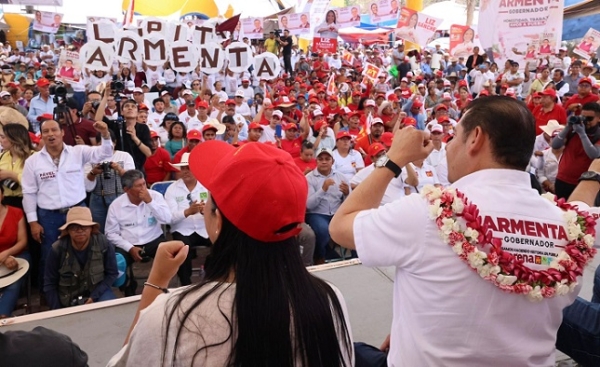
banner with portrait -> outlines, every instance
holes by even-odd
[[[311,25],[310,20],[310,14],[305,12],[303,13],[297,13],[281,15],[278,16],[278,28],[282,30],[288,29],[291,35],[299,35],[305,33],[310,34]]]
[[[59,79],[65,83],[79,80],[81,76],[81,66],[79,54],[78,52],[70,51],[63,49],[60,54],[58,63],[57,72]]]
[[[264,20],[262,17],[255,17],[253,18],[246,18],[241,20],[242,24],[242,29],[244,36],[250,39],[262,39],[264,36],[264,26],[263,28]]]
[[[62,22],[63,14],[51,12],[35,11],[33,22],[33,30],[41,32],[56,34]]]
[[[359,26],[361,21],[360,14],[361,16],[359,4],[354,6],[349,6],[347,7],[334,9],[340,28],[345,28],[350,27]]]
[[[397,20],[400,12],[400,0],[376,0],[378,1],[373,1],[368,4],[368,13],[370,16],[371,23],[374,24],[385,22],[393,20]]]
[[[312,0],[309,13],[310,13],[310,21],[311,25],[310,34],[315,35],[316,27],[326,23],[328,26],[336,28],[336,33],[339,26],[337,21],[338,15],[332,10],[328,10],[331,0]]]
[[[444,19],[438,18],[403,7],[401,10],[396,29],[395,31],[396,39],[401,39],[420,46],[426,46],[434,34],[438,27]]]
[[[573,52],[587,60],[591,58],[592,53],[596,52],[600,44],[600,33],[597,29],[590,28],[586,33],[583,38],[581,42],[574,48]]]
[[[461,57],[468,58],[473,52],[474,47],[479,47],[481,51],[480,41],[479,40],[474,29],[469,26],[452,24],[450,28],[449,53],[456,58]]]
[[[480,5],[477,33],[481,44],[492,61],[501,66],[508,59],[516,61],[524,66],[526,58],[545,57],[557,53],[561,42],[563,23],[564,0],[532,1],[486,0],[481,0]]]

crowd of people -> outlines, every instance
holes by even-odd
[[[194,347],[194,351],[217,346],[235,351],[235,358],[223,351],[207,357],[209,366],[222,352],[230,361],[297,360],[303,365],[351,365],[354,353],[343,296],[334,286],[317,283],[296,266],[319,265],[341,257],[338,246],[347,247],[367,265],[393,265],[414,276],[407,283],[396,278],[395,292],[406,293],[434,275],[418,275],[425,260],[416,258],[422,240],[435,247],[437,226],[424,213],[420,196],[432,186],[443,190],[468,175],[484,175],[461,185],[480,205],[492,186],[500,193],[516,181],[527,181],[505,197],[499,195],[498,207],[508,208],[532,193],[530,187],[567,200],[577,189],[582,176],[600,155],[600,84],[596,83],[597,58],[585,61],[570,58],[565,47],[551,57],[524,65],[510,60],[499,66],[476,47],[471,56],[454,58],[439,46],[419,52],[398,47],[348,47],[332,53],[300,51],[286,31],[281,38],[271,34],[263,46],[252,46],[253,52],[271,52],[281,57],[283,73],[273,81],[256,78],[252,69],[239,74],[228,69],[207,76],[199,67],[192,73],[176,73],[167,62],[163,67],[115,62],[111,71],[73,70],[67,76],[57,68],[59,51],[44,45],[42,50],[21,55],[7,47],[1,48],[0,159],[0,264],[11,272],[26,263],[44,304],[53,309],[114,299],[116,287],[127,297],[138,289],[132,263],[156,260],[143,292],[141,309],[152,303],[153,310],[140,319],[139,330],[114,363],[136,363],[152,356],[163,359],[196,358],[187,347],[179,350],[176,340],[195,319],[189,310],[210,307],[223,297],[237,314],[238,337],[247,344],[232,344],[226,328]],[[407,365],[437,365],[439,360],[456,360],[457,365],[478,365],[481,359],[466,360],[454,353],[428,353],[458,343],[449,331],[462,323],[439,320],[447,329],[447,337],[440,337],[431,325],[442,314],[448,300],[422,298],[422,305],[406,313],[395,310],[389,356],[371,358],[403,362]],[[273,280],[274,292],[286,299],[285,307],[273,306],[284,327],[271,337],[263,315],[253,315],[245,307],[257,309],[265,304],[238,298],[261,289],[254,283],[269,279],[285,268],[295,270],[290,279]],[[545,311],[552,321],[550,329],[529,335],[540,342],[535,351],[523,342],[511,365],[532,357],[529,365],[547,365],[564,309],[575,300],[575,296],[552,303]],[[204,282],[177,293],[174,309],[168,298],[155,299],[176,272],[181,286],[191,285],[193,247],[213,247]],[[304,328],[309,312],[286,287],[301,284],[314,304],[332,303],[317,312],[324,321],[323,328]],[[237,256],[268,256],[264,251],[246,253],[245,248],[268,242],[273,268],[252,276]],[[0,289],[0,317],[11,317],[24,279],[14,271],[13,282]],[[516,325],[540,313],[540,307],[529,307],[519,299],[501,304]],[[153,328],[160,328],[165,309],[169,310],[170,351],[152,347]],[[302,347],[319,347],[300,356],[286,351],[291,339],[277,337],[287,333],[293,321]],[[262,330],[283,352],[271,358],[272,349],[247,338],[253,330]],[[481,279],[467,278],[467,268],[455,282],[472,290],[487,286]],[[542,207],[536,195],[519,214],[536,217],[533,209]],[[501,296],[499,289],[482,288],[482,304]],[[367,62],[381,68],[373,80],[361,74]],[[435,306],[436,317],[423,320],[417,309]],[[304,332],[326,334],[327,341],[315,343]],[[505,358],[510,345],[495,346],[499,358]],[[391,248],[399,242],[408,244],[404,253]],[[360,345],[355,352],[357,362],[368,346]],[[173,181],[163,192],[152,188],[169,181]],[[153,268],[167,265],[170,277]],[[56,94],[57,87],[67,88],[69,96]],[[478,172],[498,167],[512,172]],[[431,256],[448,256],[440,246]],[[441,56],[439,65],[431,65],[434,53]],[[414,344],[416,339],[431,340],[426,346]],[[579,200],[594,206],[594,197]],[[556,210],[543,220],[556,220]],[[451,304],[460,309],[463,298]],[[333,74],[335,89],[328,85]],[[238,288],[228,286],[235,278]],[[273,243],[285,242],[280,250]],[[457,270],[448,268],[450,278]]]

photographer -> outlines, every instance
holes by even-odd
[[[96,145],[99,140],[96,139],[97,131],[95,130],[93,121],[82,118],[82,114],[78,108],[78,102],[73,98],[68,98],[64,104],[64,106],[60,106],[64,112],[56,115],[56,117],[64,132],[63,140],[65,144],[72,146],[79,145]]]
[[[82,111],[82,117],[89,119],[95,119],[96,113],[102,99],[102,94],[96,91],[92,91],[87,94],[87,101],[83,104]]]
[[[98,107],[96,114],[96,118],[105,122],[114,133],[116,137],[116,145],[119,150],[129,153],[133,158],[136,169],[143,170],[144,165],[146,158],[152,155],[150,147],[151,145],[150,131],[147,125],[137,123],[138,113],[138,107],[136,102],[130,99],[121,102],[121,113],[123,121],[120,124],[119,120],[110,120],[105,115],[105,110],[109,96],[114,96],[111,89],[112,85],[108,83],[105,90],[103,98]]]
[[[91,193],[89,206],[91,211],[93,220],[99,224],[100,230],[103,234],[109,205],[119,196],[123,193],[121,177],[126,171],[135,169],[135,165],[133,159],[129,153],[117,150],[117,144],[116,136],[112,130],[110,130],[111,140],[113,144],[113,155],[110,160],[94,164],[89,163],[85,165],[86,178],[85,183],[86,191]]]
[[[276,38],[279,43],[281,47],[284,61],[284,72],[289,74],[291,76],[294,70],[293,71],[291,60],[292,50],[293,44],[293,40],[289,33],[289,30],[285,29],[283,31],[283,37],[278,35]]]
[[[581,111],[581,115],[569,117],[567,127],[558,134],[552,141],[552,148],[559,149],[565,147],[562,157],[559,163],[558,172],[555,184],[556,195],[560,198],[568,199],[575,188],[582,173],[585,172],[593,160],[600,157],[600,130],[598,125],[600,118],[600,105],[594,102],[583,104]]]

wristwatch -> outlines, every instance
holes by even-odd
[[[395,163],[389,159],[388,155],[383,155],[374,163],[376,168],[380,168],[384,167],[390,169],[394,174],[395,178],[399,177],[402,171],[401,167],[400,167]]]
[[[579,181],[595,181],[600,183],[600,173],[593,171],[587,171],[583,173],[582,173],[580,177],[579,176]]]

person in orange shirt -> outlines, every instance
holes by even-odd
[[[374,118],[371,125],[371,130],[370,134],[359,137],[356,141],[355,145],[355,149],[359,151],[363,157],[366,167],[372,163],[371,158],[370,158],[367,153],[371,145],[375,142],[379,142],[384,131],[384,126],[383,121],[379,118]]]

